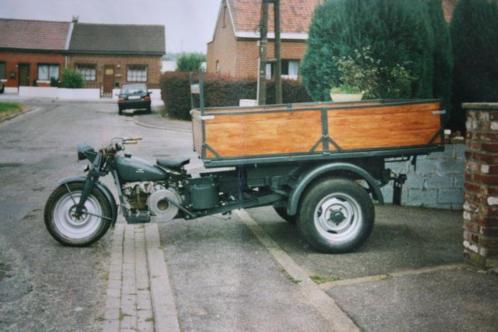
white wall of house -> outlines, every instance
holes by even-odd
[[[100,89],[71,89],[51,87],[35,87],[21,86],[19,89],[19,97],[38,98],[49,98],[65,100],[100,100]]]

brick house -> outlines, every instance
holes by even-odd
[[[88,88],[100,88],[103,94],[110,94],[114,88],[126,82],[145,82],[151,88],[158,88],[160,79],[161,59],[165,52],[165,40],[164,25],[117,25],[80,23],[76,20],[69,22],[57,22],[9,19],[0,19],[0,78],[7,88],[16,88],[20,86],[49,86],[51,78],[58,80],[64,68],[73,68],[82,73]]]
[[[215,73],[215,72],[241,78],[257,78],[259,58],[258,47],[261,1],[245,0],[222,0],[212,41],[208,42],[207,63],[207,72]],[[286,78],[296,79],[298,75],[300,62],[305,54],[308,28],[314,9],[322,0],[288,0],[281,2],[281,41],[282,75]],[[267,54],[268,58],[274,58],[273,42],[274,38],[273,17],[272,8],[270,7],[268,34],[269,40]],[[273,64],[267,64],[268,77],[273,73]]]
[[[212,40],[208,43],[207,60],[207,72],[224,74],[229,76],[241,78],[256,78],[258,73],[259,57],[258,45],[261,4],[261,0],[222,0]],[[324,1],[322,0],[287,0],[281,2],[281,42],[282,74],[283,78],[298,79],[300,65],[305,53],[308,36],[308,29],[315,7]],[[267,55],[269,59],[274,58],[273,43],[274,39],[273,16],[272,5],[269,9],[268,48]],[[445,18],[449,23],[457,0],[442,0]],[[267,64],[267,78],[271,77],[273,73],[273,64]]]
[[[158,25],[125,25],[93,24],[81,23],[74,21],[71,25],[72,34],[67,52],[68,58],[68,67],[74,68],[83,74],[87,86],[101,87],[104,94],[111,93],[113,88],[118,87],[125,82],[144,82],[151,88],[159,88],[161,64],[161,58],[165,53],[165,41],[164,26]]]
[[[0,80],[4,83],[7,88],[16,88],[19,86],[49,86],[51,77],[58,79],[62,68],[64,68],[65,60],[64,51],[68,42],[69,22],[53,22],[29,20],[0,19],[0,64]]]

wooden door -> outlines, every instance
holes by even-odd
[[[30,84],[30,74],[29,76],[30,70],[30,65],[28,64],[19,64],[18,67],[18,72],[19,70],[18,77],[18,85],[21,86],[29,86]]]
[[[106,96],[112,95],[112,91],[114,87],[115,74],[115,70],[114,65],[105,65],[104,68],[103,90],[104,95],[108,95]]]

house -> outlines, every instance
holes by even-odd
[[[161,58],[165,53],[165,30],[163,25],[120,25],[79,23],[75,19],[71,24],[72,32],[68,49],[66,53],[68,57],[68,66],[77,70],[82,73],[88,87],[100,87],[105,95],[111,93],[113,88],[119,88],[123,83],[132,82],[146,82],[149,88],[159,88],[161,68]]]
[[[254,78],[258,77],[259,53],[258,48],[261,0],[222,0],[212,40],[208,43],[207,62],[207,72],[218,73],[239,78]],[[280,2],[281,12],[281,42],[282,78],[297,79],[299,75],[299,67],[305,53],[308,36],[308,29],[315,7],[324,1],[322,0],[288,0]],[[269,9],[268,47],[266,56],[270,59],[274,58],[273,43],[274,39],[273,16],[272,5]],[[442,0],[442,4],[445,18],[449,22],[452,16],[453,10],[458,0]],[[266,68],[267,78],[271,78],[273,74],[273,64],[269,63]]]
[[[72,68],[83,74],[87,88],[99,88],[104,95],[109,95],[113,89],[126,82],[145,82],[151,88],[159,88],[161,58],[165,52],[165,40],[164,25],[120,25],[80,23],[76,18],[71,22],[57,22],[30,20],[0,19],[0,78],[7,88],[17,88],[21,86],[49,86],[52,79],[59,81],[63,68]]]
[[[50,78],[59,79],[60,73],[65,64],[64,50],[67,48],[70,24],[68,22],[52,22],[32,20],[0,19],[0,64],[0,79],[8,89],[20,86],[46,86],[50,85]]]
[[[258,76],[259,54],[258,47],[261,1],[247,0],[222,0],[212,41],[208,42],[207,63],[207,72],[218,73],[241,78],[254,78]],[[304,56],[308,34],[308,29],[314,9],[322,0],[287,0],[281,2],[281,44],[282,74],[284,78],[297,79],[301,60]],[[269,17],[267,58],[274,58],[273,42],[274,38],[273,17],[272,7],[270,6]],[[273,72],[273,64],[267,64],[267,75],[271,76]]]

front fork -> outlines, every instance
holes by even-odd
[[[100,177],[100,161],[101,159],[99,155],[93,162],[93,167],[89,171],[86,180],[84,184],[82,193],[79,201],[76,206],[75,213],[75,217],[79,218],[85,212],[84,209],[85,203],[88,198],[90,194],[93,190]]]

